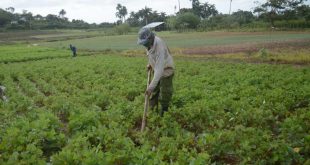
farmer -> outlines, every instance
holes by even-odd
[[[72,46],[70,43],[70,48],[73,54],[73,57],[76,57],[77,56],[76,52],[77,50],[75,46]]]
[[[160,115],[163,116],[164,112],[168,111],[169,104],[171,100],[173,91],[173,84],[172,82],[174,74],[174,66],[173,59],[167,46],[163,40],[155,35],[149,28],[141,28],[138,34],[138,44],[143,46],[147,48],[148,63],[147,68],[148,70],[153,69],[154,73],[154,76],[149,86],[145,92],[150,98],[150,105],[151,109],[154,109],[155,105],[158,109],[158,101],[160,102],[161,108]]]

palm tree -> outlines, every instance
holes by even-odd
[[[63,8],[59,13],[59,17],[62,18],[64,18],[65,14],[66,16],[66,12]]]
[[[148,24],[148,20],[149,16],[152,12],[152,9],[145,6],[145,8],[138,11],[139,15],[145,20],[146,26]]]
[[[128,14],[127,9],[126,7],[121,5],[122,4],[117,4],[116,11],[117,9],[116,16],[117,17],[124,20],[121,21],[124,22],[125,22],[125,16]]]

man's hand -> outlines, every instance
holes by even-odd
[[[147,71],[151,70],[152,68],[152,67],[149,63],[146,67]]]
[[[153,90],[149,88],[145,91],[145,95],[151,96],[149,95],[151,95]]]

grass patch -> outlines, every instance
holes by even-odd
[[[272,33],[264,32],[255,33],[227,32],[202,32],[180,33],[164,32],[160,32],[156,34],[163,38],[170,48],[191,48],[207,46],[222,45],[238,44],[251,43],[264,43],[284,41],[291,40],[295,40],[310,39],[310,33],[304,32],[305,33],[297,32],[296,33],[290,32],[276,32]],[[90,38],[69,40],[66,41],[52,42],[42,44],[42,45],[51,47],[60,48],[67,47],[67,45],[71,43],[75,45],[80,49],[98,50],[113,49],[119,50],[138,49],[142,48],[136,44],[137,40],[137,35],[122,35],[120,36],[103,36]]]

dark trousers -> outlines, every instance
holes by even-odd
[[[150,108],[153,109],[157,108],[156,109],[158,112],[158,103],[159,101],[161,105],[161,109],[159,112],[162,116],[165,111],[168,111],[168,108],[172,98],[173,90],[173,75],[174,77],[173,73],[171,76],[161,78],[161,79],[152,93],[151,97],[150,98]]]
[[[73,57],[76,57],[77,56],[76,52],[73,52]]]

